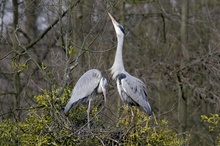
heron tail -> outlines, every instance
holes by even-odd
[[[72,105],[71,101],[70,103],[69,101],[68,103],[65,107],[64,112],[65,114],[71,109]]]
[[[147,115],[152,116],[152,112],[151,107],[149,103],[150,102],[146,102],[145,107],[144,105],[144,110],[149,114]]]

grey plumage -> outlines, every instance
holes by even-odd
[[[141,106],[148,114],[150,117],[152,114],[151,107],[148,101],[148,98],[145,84],[139,79],[131,75],[127,72],[125,71],[123,62],[122,53],[124,38],[125,32],[122,26],[112,17],[110,13],[108,13],[110,18],[111,18],[114,28],[116,32],[117,38],[117,46],[115,58],[113,65],[110,70],[111,70],[111,74],[113,75],[112,79],[116,80],[117,86],[118,91],[120,96],[123,101],[130,105],[139,106]]]
[[[123,78],[120,78],[121,74],[120,73],[116,79],[116,80],[118,91],[120,95],[122,100],[130,105],[139,106],[143,107],[143,108],[149,115],[153,115],[152,114],[151,108],[148,101],[147,100],[147,96],[145,84],[142,81],[135,77],[130,75],[131,74],[126,73],[122,74],[124,75]]]
[[[77,82],[72,92],[71,97],[70,99],[65,107],[64,112],[66,113],[74,106],[82,102],[86,102],[96,94],[99,93],[103,93],[104,95],[105,101],[106,99],[106,93],[107,81],[102,75],[100,71],[96,69],[92,69],[83,74]]]

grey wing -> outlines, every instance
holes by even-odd
[[[147,96],[146,88],[144,83],[140,80],[139,79],[128,74],[127,73],[126,78],[125,78],[121,80],[121,86],[128,97],[129,97],[135,102],[143,108],[144,108],[145,111],[150,115],[152,115],[151,107],[148,101]]]
[[[66,106],[65,107],[64,112],[67,113],[71,108],[73,106],[79,103],[92,94],[98,85],[101,77],[101,72],[95,69],[92,69],[83,74],[77,82],[72,92],[71,97]]]

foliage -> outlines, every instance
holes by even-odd
[[[70,90],[66,89],[60,99],[56,99],[56,91],[51,93],[45,92],[41,95],[35,96],[36,104],[30,108],[26,118],[24,121],[19,122],[7,120],[2,121],[0,125],[0,144],[3,145],[51,145],[99,145],[103,144],[107,145],[111,144],[134,145],[179,145],[185,143],[182,139],[178,137],[178,134],[168,126],[168,121],[163,120],[157,123],[156,118],[149,118],[135,107],[134,110],[135,115],[132,122],[129,111],[127,107],[124,108],[125,116],[122,116],[115,125],[109,128],[105,128],[98,124],[101,124],[101,118],[96,114],[99,112],[97,107],[92,107],[91,116],[94,117],[92,122],[97,124],[93,124],[90,130],[87,129],[87,124],[86,113],[87,107],[83,105],[79,105],[72,110],[71,111],[67,118],[62,112],[63,110],[62,105],[65,105],[70,94]]]
[[[164,120],[162,120],[158,122],[156,121],[156,117],[152,117],[150,118],[145,115],[145,113],[141,112],[139,109],[134,107],[133,109],[135,114],[133,118],[130,115],[132,114],[126,114],[126,116],[120,119],[118,123],[117,122],[117,127],[119,127],[123,129],[122,136],[123,145],[149,145],[147,146],[155,145],[166,146],[170,145],[175,146],[184,144],[184,140],[168,125],[168,121]],[[125,111],[129,112],[128,111],[129,108],[125,107]]]
[[[17,62],[13,60],[12,63],[12,68],[13,68],[15,72],[16,70],[18,74],[19,73],[23,72],[23,71],[28,69],[29,65],[26,63],[23,64],[19,62]]]
[[[34,97],[36,101],[37,105],[31,107],[27,116],[25,120],[20,122],[13,121],[7,120],[3,121],[0,125],[0,145],[6,145],[8,144],[13,145],[18,145],[16,144],[23,145],[70,145],[75,144],[79,145],[83,144],[85,140],[75,136],[69,136],[71,129],[66,125],[64,116],[61,114],[62,109],[59,105],[63,105],[66,101],[65,97],[68,95],[69,97],[70,90],[66,89],[63,95],[59,100],[60,104],[57,105],[56,92],[49,93],[45,92],[41,95],[36,96]],[[84,108],[80,107],[77,111],[81,115],[85,112]],[[75,120],[81,120],[77,116]]]
[[[208,125],[209,131],[211,133],[217,133],[216,136],[217,142],[218,140],[218,145],[220,145],[220,127],[219,129],[220,125],[220,118],[218,114],[211,114],[210,117],[206,116],[207,115],[202,115],[201,117],[201,121]]]

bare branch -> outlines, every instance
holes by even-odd
[[[36,39],[24,48],[28,49],[27,50],[31,48],[32,47],[37,43],[51,30],[61,19],[62,18],[71,10],[76,6],[77,6],[77,5],[80,1],[81,0],[77,0],[76,3],[71,6],[65,11],[63,13],[61,16],[62,17],[57,18],[43,33]]]

